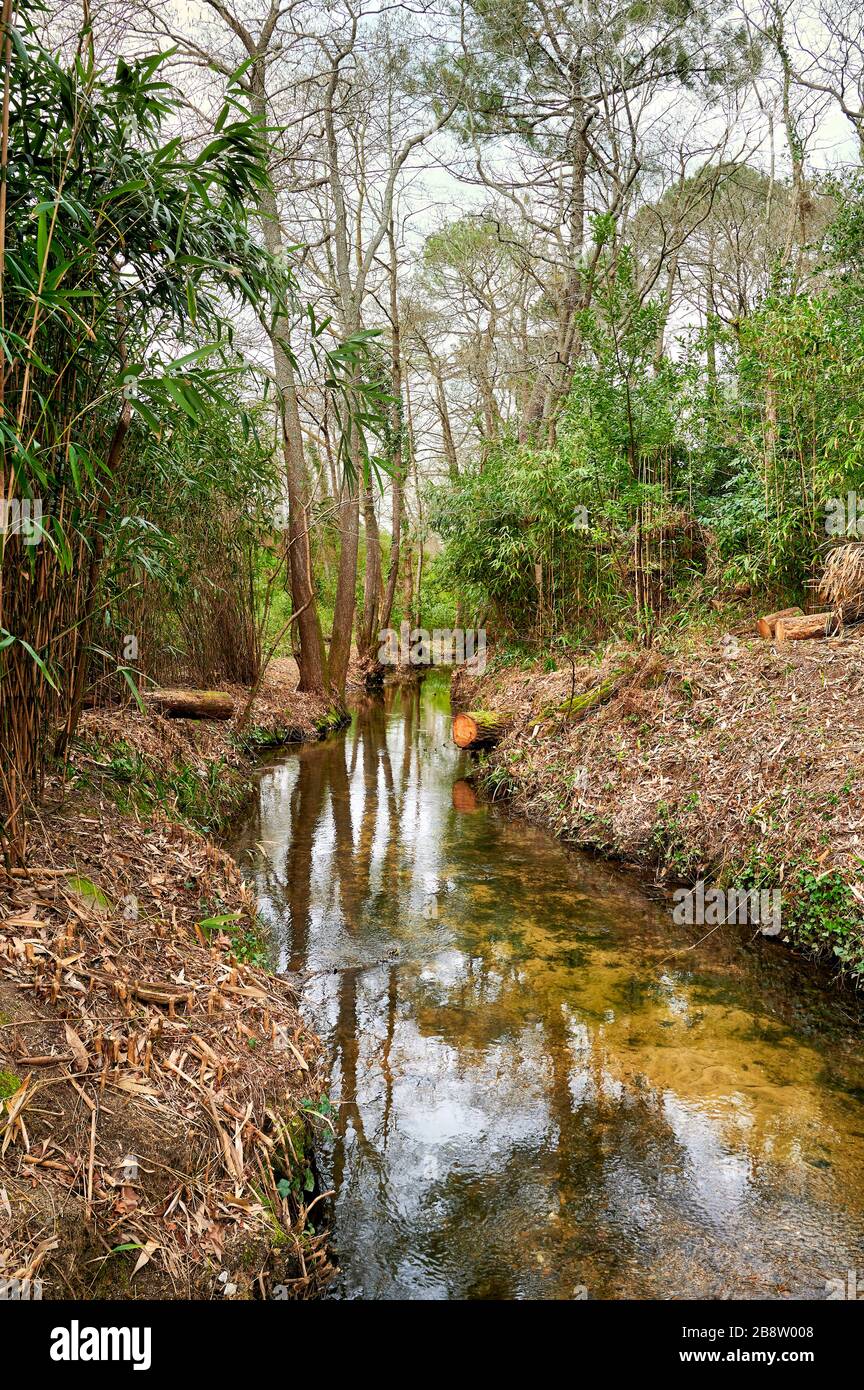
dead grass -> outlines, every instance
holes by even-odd
[[[864,638],[859,633],[782,648],[751,638],[749,621],[700,654],[607,651],[601,664],[576,668],[574,689],[583,693],[631,661],[612,698],[570,719],[567,712],[572,676],[567,668],[548,673],[506,671],[456,683],[458,702],[515,711],[517,723],[486,764],[486,781],[493,794],[511,796],[516,810],[573,842],[653,869],[659,879],[691,881],[698,879],[781,886],[790,940],[818,954],[828,954],[852,977],[864,973],[864,759],[861,747],[861,710],[864,697]],[[564,711],[549,719],[543,713],[562,705]]]
[[[840,622],[857,621],[864,613],[864,544],[856,541],[837,546],[829,553],[818,589],[818,596],[830,605]]]
[[[206,838],[157,809],[151,816],[120,814],[103,778],[76,792],[59,775],[52,780],[40,820],[31,829],[28,868],[0,873],[0,1278],[42,1278],[45,1297],[263,1297],[278,1282],[299,1298],[315,1294],[330,1272],[310,1153],[310,1129],[328,1126],[320,1044],[300,1018],[292,985],[265,970],[255,902],[233,861]],[[240,778],[252,771],[225,728],[118,710],[89,713],[84,724],[88,746],[124,741],[164,775],[179,762],[205,768],[217,758],[230,759]],[[277,668],[265,687],[255,721],[284,721],[288,707],[295,726],[314,736],[315,702],[287,696]]]

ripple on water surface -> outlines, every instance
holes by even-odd
[[[332,1055],[331,1097],[337,1106],[336,1138],[322,1156],[328,1186],[335,1187],[334,1228],[341,1273],[333,1293],[345,1297],[572,1297],[584,1288],[590,1297],[825,1297],[826,1282],[864,1265],[864,1056],[853,1004],[823,991],[816,975],[773,943],[749,943],[729,928],[698,944],[629,878],[563,847],[453,789],[468,765],[451,743],[446,686],[433,677],[421,688],[362,702],[347,734],[296,751],[266,767],[233,848],[255,883],[282,967],[304,972],[304,1009]]]

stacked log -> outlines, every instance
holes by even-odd
[[[510,714],[487,710],[476,710],[456,714],[453,719],[452,726],[453,741],[461,748],[469,750],[487,749],[493,747],[506,733],[512,724],[514,718]]]
[[[778,646],[790,641],[824,638],[836,631],[837,625],[835,615],[828,610],[819,613],[797,617],[793,616],[779,619],[776,625],[774,635]]]
[[[776,627],[778,622],[785,619],[804,616],[801,607],[794,606],[760,617],[757,624],[760,637],[767,640],[775,636]]]

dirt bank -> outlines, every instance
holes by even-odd
[[[571,842],[651,869],[668,884],[709,880],[720,886],[781,888],[783,940],[835,963],[844,977],[857,982],[864,974],[864,765],[861,746],[861,711],[864,694],[864,638],[859,635],[784,646],[749,638],[742,629],[696,654],[607,650],[599,662],[547,671],[492,664],[480,679],[462,670],[454,682],[455,705],[513,711],[516,721],[507,736],[482,763],[482,780],[491,795],[509,797],[515,810]],[[602,688],[601,699],[580,704],[579,696]]]
[[[311,1139],[329,1123],[320,1043],[301,1021],[291,983],[270,974],[254,901],[232,860],[200,831],[220,826],[249,789],[255,764],[236,737],[236,725],[169,720],[131,709],[87,713],[67,769],[50,778],[40,816],[32,826],[26,869],[0,870],[0,1279],[41,1279],[44,1297],[240,1297],[277,1295],[303,1297],[316,1293],[329,1270],[315,1194]],[[275,663],[252,713],[253,743],[318,736],[329,719],[324,704],[292,693],[296,681],[288,663]]]
[[[123,809],[146,811],[158,805],[177,820],[207,830],[218,829],[231,815],[248,791],[253,754],[268,747],[315,740],[337,726],[344,715],[320,696],[297,693],[297,666],[291,658],[272,662],[247,718],[243,719],[249,692],[241,687],[222,687],[233,697],[235,714],[227,721],[177,719],[140,711],[136,704],[84,712],[64,777],[53,779],[58,796],[78,787],[104,790]]]

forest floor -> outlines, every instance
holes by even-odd
[[[795,642],[780,646],[750,636],[753,624],[746,621],[695,652],[608,648],[599,661],[548,671],[491,662],[481,678],[462,668],[453,683],[454,708],[508,711],[516,717],[505,738],[482,761],[481,780],[494,797],[506,797],[514,810],[572,843],[651,870],[663,885],[709,883],[722,888],[777,888],[782,894],[782,940],[830,962],[846,980],[864,978],[864,755],[861,738],[864,691],[864,636],[859,629],[832,640]],[[600,698],[580,706],[579,695],[600,691]]]
[[[250,791],[256,767],[249,748],[320,736],[331,716],[324,702],[296,694],[296,667],[290,660],[273,663],[251,713],[252,740],[237,737],[235,724],[168,719],[130,708],[86,712],[66,769],[50,777],[22,869],[0,870],[0,1280],[41,1280],[43,1298],[268,1297],[313,1297],[331,1272],[319,1221],[311,1140],[329,1124],[321,1046],[300,1017],[292,984],[270,973],[254,900],[233,861],[207,836],[222,828]],[[249,692],[233,690],[238,711]]]

